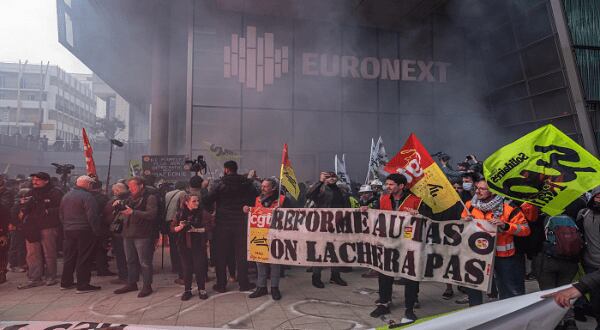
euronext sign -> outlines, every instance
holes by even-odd
[[[416,59],[383,58],[308,52],[302,52],[301,57],[301,69],[304,76],[336,77],[371,80],[376,79],[398,81],[407,81],[437,83],[447,83],[448,69],[452,63],[436,61],[428,61]],[[291,53],[288,46],[276,47],[274,34],[269,32],[258,36],[256,26],[247,26],[245,37],[237,34],[232,34],[230,44],[224,47],[224,78],[235,78],[246,87],[262,92],[265,86],[274,84],[278,79],[289,73],[289,66]]]

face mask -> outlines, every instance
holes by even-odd
[[[463,182],[463,184],[462,185],[464,190],[470,191],[472,189],[473,185],[473,183],[469,182]]]

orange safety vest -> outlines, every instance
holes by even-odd
[[[285,195],[281,195],[278,201],[274,201],[269,208],[274,208],[283,205],[285,199]],[[262,205],[260,198],[260,196],[257,196],[255,200],[255,207],[266,207]]]
[[[398,207],[397,211],[406,211],[407,209],[411,209],[418,210],[422,202],[422,199],[414,195],[409,193],[409,194]],[[380,210],[393,210],[392,206],[392,202],[390,194],[384,194],[380,196]]]
[[[525,216],[519,207],[513,206],[509,202],[504,202],[503,209],[503,214],[498,218],[509,225],[509,229],[505,231],[498,231],[496,239],[496,257],[508,257],[513,256],[516,252],[514,241],[514,236],[528,236],[531,232]],[[467,201],[466,208],[470,211],[472,218],[490,221],[494,218],[493,211],[484,212],[472,206],[471,201]],[[467,210],[463,210],[462,217],[464,218],[468,216]]]

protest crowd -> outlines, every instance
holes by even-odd
[[[577,329],[575,321],[591,314],[600,322],[600,291],[598,275],[600,268],[600,187],[582,195],[564,209],[563,214],[550,216],[533,204],[512,200],[494,193],[483,175],[482,163],[471,154],[453,168],[449,155],[439,153],[433,155],[462,202],[442,213],[436,212],[408,189],[407,176],[399,173],[373,174],[363,186],[347,180],[345,171],[321,172],[315,183],[299,182],[300,195],[295,199],[285,192],[277,178],[259,178],[254,170],[248,174],[238,174],[238,164],[231,160],[224,163],[222,177],[212,180],[194,174],[187,182],[163,182],[152,176],[136,177],[119,180],[107,189],[96,177],[85,175],[77,177],[73,186],[61,185],[57,179],[44,172],[11,178],[5,175],[0,178],[0,283],[5,283],[11,272],[26,272],[28,281],[17,285],[22,290],[42,286],[54,286],[61,290],[72,290],[81,294],[102,289],[94,283],[92,275],[113,277],[111,283],[121,285],[113,294],[136,294],[140,299],[152,295],[154,254],[159,238],[168,242],[172,268],[177,275],[173,285],[183,285],[181,300],[192,300],[195,287],[200,300],[231,289],[235,281],[240,291],[251,291],[249,298],[271,295],[275,301],[283,297],[278,284],[284,279],[287,266],[247,261],[248,213],[254,208],[347,208],[402,211],[440,221],[461,219],[466,222],[476,219],[486,220],[498,228],[492,282],[489,292],[448,284],[440,295],[451,304],[475,306],[483,303],[485,294],[491,300],[509,298],[525,294],[525,281],[537,281],[541,290],[556,288],[573,282],[581,268],[586,276],[568,292],[570,299],[579,297],[557,328]],[[373,304],[372,318],[389,314],[392,307],[392,286],[404,285],[405,318],[414,321],[419,307],[419,282],[406,278],[389,276],[371,269],[364,269],[363,277],[377,281],[379,297]],[[349,285],[343,277],[348,267],[310,267],[308,271],[316,288],[332,285],[343,287]],[[216,279],[208,277],[209,267],[215,267]],[[63,260],[62,270],[56,269],[60,256]],[[112,271],[108,262],[113,259],[115,267]],[[589,301],[581,293],[591,293]],[[562,305],[570,305],[562,295]]]

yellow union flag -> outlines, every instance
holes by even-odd
[[[282,186],[284,186],[291,196],[296,200],[298,200],[300,190],[295,174],[288,157],[288,149],[287,144],[284,144],[282,155],[282,162],[280,174],[280,181]]]
[[[587,191],[600,185],[600,161],[553,125],[546,125],[501,148],[484,161],[484,175],[491,190],[496,193],[514,199],[530,203],[539,206],[544,213],[551,215],[561,214],[566,207]]]

